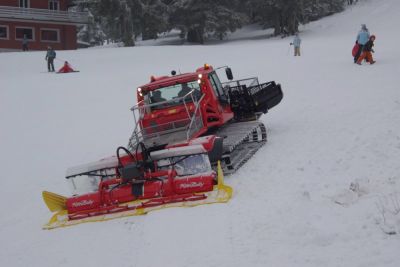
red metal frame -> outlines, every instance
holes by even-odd
[[[209,77],[214,71],[213,66],[206,65],[203,67],[198,69],[193,73],[180,74],[175,76],[151,77],[151,82],[139,87],[140,89],[137,93],[137,100],[139,104],[143,106],[144,94],[151,91],[157,90],[158,88],[170,86],[179,83],[183,83],[200,80],[200,88],[204,97],[201,103],[200,110],[203,120],[203,127],[196,132],[192,137],[195,138],[203,135],[212,127],[218,127],[223,125],[234,117],[234,114],[229,105],[222,105],[211,84]],[[172,121],[175,121],[187,119],[187,113],[182,111],[186,108],[181,105],[158,110],[154,110],[144,115],[140,120],[140,124],[145,128],[149,126],[154,122],[158,125],[166,124]],[[194,107],[193,103],[188,103],[189,110],[194,110]]]

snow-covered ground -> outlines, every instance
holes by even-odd
[[[59,59],[66,59],[82,72],[73,74],[57,75],[47,73],[43,52],[15,53],[0,53],[0,211],[0,266],[141,266],[342,266],[400,266],[400,55],[398,47],[400,39],[396,33],[400,24],[400,2],[396,0],[367,0],[344,12],[301,27],[302,57],[293,57],[289,45],[290,39],[263,39],[261,30],[249,40],[241,39],[251,35],[245,32],[234,41],[202,46],[140,46],[132,48],[93,49],[57,52]],[[259,75],[260,81],[276,80],[282,84],[285,95],[281,104],[262,117],[268,128],[269,142],[247,163],[226,181],[236,190],[230,203],[195,207],[166,209],[138,217],[132,217],[100,223],[91,223],[49,231],[41,230],[51,215],[41,199],[41,191],[46,190],[69,195],[64,176],[67,167],[113,155],[117,146],[126,144],[133,128],[133,118],[129,109],[135,102],[135,87],[148,82],[150,76],[167,74],[173,69],[182,72],[191,71],[205,63],[231,66],[236,79]],[[376,64],[359,66],[352,63],[351,49],[361,23],[366,23],[372,33],[376,34],[375,53]],[[390,235],[383,232],[398,232]]]

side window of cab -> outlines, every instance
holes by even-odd
[[[222,104],[228,104],[228,100],[227,97],[224,92],[222,84],[219,79],[219,78],[215,72],[214,72],[209,75],[209,77],[210,81],[215,92],[217,96],[221,103]]]

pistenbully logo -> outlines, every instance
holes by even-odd
[[[81,200],[83,201],[75,202],[71,205],[74,207],[78,207],[90,205],[94,203],[94,201],[92,200]]]
[[[192,188],[199,187],[203,187],[204,185],[204,183],[202,182],[190,182],[192,183],[188,183],[180,184],[180,188],[183,189]]]

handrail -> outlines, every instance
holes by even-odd
[[[199,109],[201,100],[204,98],[204,93],[196,104],[195,103],[196,108],[191,119],[191,121],[188,128],[187,135],[187,140],[191,137],[189,136],[192,125],[196,117],[197,112]],[[201,113],[200,114],[201,116]]]
[[[132,111],[136,109],[143,108],[152,107],[160,105],[163,105],[174,102],[178,102],[181,100],[185,100],[183,99],[190,95],[194,93],[195,89],[192,89],[190,92],[185,95],[181,97],[179,97],[172,99],[160,102],[149,104],[147,104],[141,105],[142,102],[145,102],[143,100],[134,105],[130,110]]]
[[[199,100],[195,99],[193,93],[196,91],[193,89],[182,97],[180,97],[173,99],[156,103],[148,104],[144,104],[143,100],[134,105],[130,110],[134,113],[135,124],[135,128],[131,137],[129,141],[129,146],[133,147],[134,145],[133,140],[136,139],[136,143],[141,142],[145,135],[150,138],[150,136],[160,136],[168,133],[172,130],[161,131],[154,133],[148,133],[142,132],[148,128],[143,129],[143,127],[139,128],[139,124],[142,120],[136,118],[135,110],[139,110],[139,117],[141,112],[145,109],[170,103],[182,101],[184,105],[190,121],[185,127],[186,131],[186,136],[188,140],[189,138],[190,132],[192,128],[196,118],[200,105],[201,100],[204,98],[204,93]],[[185,100],[189,95],[196,107],[192,116],[191,117],[189,112],[188,107]],[[164,125],[170,124],[175,125],[175,123],[185,121],[186,119],[179,120],[170,122],[163,124]]]
[[[259,82],[257,77],[252,77],[250,78],[242,79],[238,80],[230,81],[222,83],[223,87],[225,85],[231,86],[229,85],[236,83],[236,86],[240,86],[241,84],[241,82],[252,80],[252,83],[251,81],[250,86],[253,86],[255,82],[258,86],[259,84]]]
[[[0,6],[0,18],[7,19],[27,19],[49,21],[66,22],[71,23],[84,24],[88,23],[88,13],[86,12],[52,10],[46,9],[30,8],[26,8],[6,6]]]

